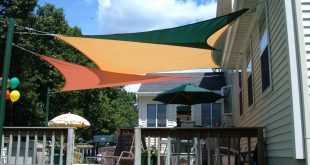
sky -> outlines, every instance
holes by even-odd
[[[56,7],[64,9],[66,19],[71,27],[76,26],[81,28],[83,34],[109,34],[122,33],[146,31],[179,26],[209,19],[215,17],[216,13],[216,0],[38,0],[39,4],[42,5],[49,3],[54,4]],[[126,90],[133,92],[137,92],[138,85],[131,86],[127,86]]]

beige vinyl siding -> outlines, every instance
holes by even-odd
[[[201,104],[197,104],[197,105],[192,106],[194,110],[193,112],[192,110],[192,116],[194,117],[193,120],[195,121],[195,125],[201,125]]]
[[[304,32],[305,49],[306,51],[307,66],[308,76],[308,85],[309,89],[308,91],[310,94],[310,1],[308,0],[302,0],[301,3],[302,1],[301,5],[303,22]]]
[[[293,132],[291,96],[290,85],[289,66],[287,46],[287,33],[285,23],[285,13],[283,1],[267,0],[268,4],[268,14],[267,16],[269,20],[269,43],[270,49],[269,54],[271,61],[271,91],[266,93],[262,93],[261,80],[260,55],[258,29],[256,24],[254,29],[250,35],[252,36],[253,68],[253,79],[254,105],[250,110],[248,106],[246,75],[245,69],[243,69],[243,115],[239,116],[239,102],[238,77],[237,73],[235,74],[234,85],[233,109],[233,119],[236,126],[261,126],[266,127],[267,134],[266,135],[267,151],[268,157],[294,157],[294,139]],[[242,63],[242,68],[246,67],[245,56],[241,57]]]
[[[174,127],[176,122],[176,116],[175,109],[175,105],[168,104],[167,107],[167,127]]]

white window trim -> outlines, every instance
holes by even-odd
[[[266,25],[263,36],[267,35],[267,41],[268,53],[269,67],[268,65],[269,71],[269,81],[270,83],[268,87],[263,91],[262,86],[262,77],[261,66],[260,67],[261,85],[261,93],[262,97],[264,97],[271,93],[272,89],[272,74],[271,59],[270,42],[270,38],[269,34],[270,30],[269,23],[269,19],[267,9],[268,11],[267,3],[265,0],[262,6],[261,4],[261,7],[260,14],[257,15],[257,21],[259,21],[259,19],[261,16],[262,12],[265,12],[266,21]],[[261,56],[263,52],[261,50],[260,43],[261,45],[261,40],[259,37],[259,46],[260,52],[259,56]],[[259,26],[256,27],[258,27],[258,36],[260,36],[260,31]],[[258,25],[259,25],[259,22],[257,22],[257,26]],[[261,65],[261,61],[260,60],[260,65]]]
[[[254,79],[253,58],[252,40],[252,39],[251,35],[249,38],[249,42],[247,43],[249,43],[246,49],[246,52],[246,53],[250,53],[245,55],[247,59],[248,57],[250,58],[248,62],[247,60],[247,72],[246,70],[247,76],[247,80],[249,77],[250,73],[252,76],[252,97],[253,101],[251,105],[249,107],[249,103],[248,102],[247,108],[248,106],[248,111],[252,111],[250,110],[254,109],[255,101],[255,94]],[[249,72],[248,71],[249,65],[251,62],[251,70],[249,75]],[[247,52],[247,51],[249,48],[249,52]],[[249,90],[248,88],[246,89]],[[247,86],[248,87],[248,83]],[[247,100],[249,101],[249,99]]]
[[[243,80],[244,76],[243,73],[244,73],[242,65],[243,65],[243,61],[242,58],[238,67],[238,97],[239,105],[238,109],[239,117],[244,116],[245,111],[244,110],[244,97],[243,99],[244,92],[243,87],[244,89]],[[240,92],[242,92],[242,97],[241,95],[242,101],[241,100],[242,105],[242,114],[240,114]],[[241,72],[241,79],[239,76],[240,70]],[[240,88],[239,83],[241,83],[241,87]]]

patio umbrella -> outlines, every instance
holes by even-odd
[[[204,88],[198,87],[191,84],[185,84],[178,87],[169,90],[159,94],[152,100],[157,101],[167,104],[182,104],[190,106],[195,104],[206,103],[211,103],[216,101],[224,97],[221,95]]]
[[[58,116],[54,118],[50,121],[48,122],[48,126],[63,127],[71,127],[82,128],[89,127],[90,125],[89,121],[88,121],[84,118],[78,115],[73,114],[69,113],[65,114],[63,114]]]
[[[219,94],[213,92],[207,89],[195,86],[191,84],[185,84],[178,87],[169,90],[159,94],[152,100],[157,101],[167,104],[181,104],[189,106],[186,108],[188,112],[187,111],[188,115],[190,114],[191,106],[191,105],[205,103],[211,103],[216,101],[219,99],[223,98],[223,96]]]

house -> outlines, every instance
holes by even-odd
[[[221,89],[226,85],[225,83],[224,74],[221,72],[211,72],[207,73],[161,73],[155,75],[164,76],[197,76],[198,78],[168,81],[155,83],[142,84],[137,93],[138,98],[139,116],[139,125],[143,127],[173,127],[177,126],[177,118],[183,118],[179,114],[177,117],[177,107],[180,105],[168,104],[166,105],[162,103],[151,100],[158,94],[165,91],[182,85],[188,83],[208,89],[217,93],[221,93]],[[191,121],[194,121],[196,126],[214,126],[227,125],[229,120],[222,122],[221,114],[222,110],[222,102],[220,98],[216,103],[210,104],[200,104],[194,105],[190,108],[192,109],[190,117]],[[185,120],[188,116],[186,114],[184,118]]]
[[[227,0],[218,0],[218,16],[244,8],[249,8],[248,12],[236,21],[221,39],[218,46],[225,50],[216,53],[219,63],[224,71],[227,85],[231,85],[230,98],[233,124],[238,127],[264,127],[265,131],[264,136],[266,147],[265,151],[268,164],[294,165],[303,164],[310,164],[310,108],[309,85],[310,71],[310,1],[306,0],[237,0],[233,1]]]

